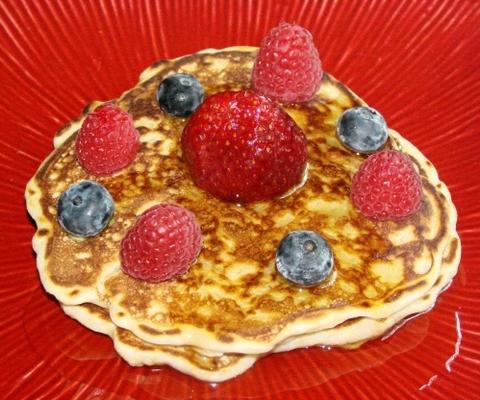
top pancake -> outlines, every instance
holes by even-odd
[[[279,199],[240,206],[218,200],[195,186],[182,159],[180,137],[186,119],[169,116],[158,107],[155,98],[156,89],[165,76],[177,72],[191,73],[203,84],[207,96],[222,90],[248,88],[256,50],[252,48],[232,48],[221,51],[208,51],[170,61],[161,61],[143,73],[138,85],[122,95],[117,104],[132,115],[141,136],[142,146],[133,164],[114,176],[98,178],[88,175],[79,165],[74,156],[74,139],[84,116],[63,129],[55,138],[56,149],[42,165],[26,187],[27,207],[39,227],[33,242],[43,286],[63,303],[72,305],[90,302],[109,308],[111,317],[115,324],[152,343],[196,346],[223,352],[262,353],[288,337],[332,327],[348,319],[359,317],[385,318],[426,294],[439,277],[442,256],[449,241],[455,233],[456,212],[445,185],[439,181],[435,170],[416,148],[392,130],[387,147],[401,150],[413,160],[422,178],[424,198],[420,211],[405,221],[373,223],[355,210],[349,197],[352,176],[364,158],[344,148],[336,138],[335,123],[344,110],[364,103],[342,84],[325,74],[320,91],[311,102],[283,107],[303,130],[308,140],[308,169],[305,183],[293,193]],[[119,243],[138,215],[152,205],[161,202],[177,203],[193,211],[202,229],[203,247],[200,256],[187,274],[167,282],[154,284],[136,280],[120,272]],[[300,288],[289,283],[276,272],[274,262],[275,250],[282,236],[295,229],[308,229],[320,232],[332,246],[335,262],[334,273],[329,281],[312,288]],[[72,238],[62,230],[56,221],[56,203],[60,195],[69,185],[83,179],[93,179],[102,183],[112,194],[116,207],[115,214],[108,228],[97,237],[82,240]]]

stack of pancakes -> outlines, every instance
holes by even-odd
[[[207,96],[220,91],[248,89],[256,48],[237,47],[220,50],[209,50],[172,60],[161,61],[146,70],[135,87],[122,95],[115,103],[131,114],[141,137],[141,147],[134,163],[113,176],[95,177],[84,171],[75,159],[75,137],[87,112],[99,104],[92,104],[81,117],[58,132],[54,140],[55,150],[43,163],[26,188],[27,207],[38,228],[33,240],[42,285],[60,301],[65,312],[92,330],[110,335],[119,354],[131,365],[168,365],[202,380],[222,381],[242,373],[261,357],[270,353],[317,345],[352,347],[383,334],[404,318],[431,309],[441,291],[447,287],[456,273],[460,256],[460,244],[456,229],[456,212],[446,186],[440,181],[432,164],[409,142],[392,130],[385,148],[401,150],[411,158],[422,179],[424,201],[416,214],[400,222],[374,222],[364,217],[354,208],[349,196],[352,177],[365,157],[354,153],[342,146],[336,135],[336,123],[342,112],[351,107],[366,104],[338,81],[325,74],[320,90],[311,102],[282,106],[302,129],[308,139],[308,166],[303,184],[282,198],[243,205],[223,202],[195,186],[182,157],[180,137],[187,120],[163,113],[156,101],[156,89],[166,76],[179,72],[193,75],[202,83]],[[185,275],[160,283],[150,283],[133,279],[120,269],[119,243],[140,214],[151,206],[163,202],[176,203],[192,211],[201,227],[204,243],[200,255]],[[331,245],[334,256],[334,271],[328,280],[314,287],[299,287],[285,280],[275,269],[275,249],[285,234],[298,229],[314,230],[322,234]],[[84,239],[74,238],[64,231],[57,222],[56,207],[59,196],[70,185],[84,179],[96,180],[107,188],[115,201],[115,214],[107,229],[96,237]]]

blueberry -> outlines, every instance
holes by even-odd
[[[300,230],[290,232],[281,240],[276,253],[276,263],[277,269],[284,278],[296,284],[303,286],[311,286],[320,283],[328,277],[333,268],[333,255],[330,247],[326,240],[316,232]]]
[[[182,117],[186,117],[192,114],[200,105],[203,101],[204,97],[204,89],[197,79],[190,75],[179,73],[168,77],[161,82],[157,92],[157,100],[162,109],[175,116]]]
[[[366,154],[372,153],[382,148],[388,138],[388,134],[387,125],[384,119],[380,113],[374,109],[369,107],[355,107],[347,110],[341,115],[337,123],[337,134],[341,142],[348,148],[356,152]]]
[[[95,236],[105,229],[109,222],[114,212],[114,202],[109,192],[100,184],[96,182],[88,180],[84,180],[72,185],[65,190],[60,197],[57,206],[58,220],[63,229],[75,236],[86,237]]]

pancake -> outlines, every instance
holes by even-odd
[[[350,348],[355,348],[360,345],[369,340],[387,335],[389,330],[399,328],[398,324],[406,320],[431,310],[435,305],[438,295],[449,287],[453,278],[457,272],[459,261],[460,263],[461,252],[459,236],[455,235],[451,240],[449,245],[445,250],[442,262],[442,269],[439,277],[431,289],[419,299],[418,299],[397,312],[383,319],[378,320],[364,317],[347,320],[334,328],[318,332],[294,336],[287,339],[275,348],[275,352],[282,352],[304,347],[317,346],[340,346]]]
[[[133,366],[146,365],[168,365],[180,371],[205,381],[218,382],[226,380],[241,374],[253,365],[256,360],[267,354],[255,355],[228,354],[211,355],[200,349],[191,347],[156,345],[143,341],[127,330],[120,328],[113,324],[108,314],[108,310],[92,304],[84,304],[71,306],[61,305],[65,313],[93,331],[109,335],[113,340],[115,349],[123,359]],[[384,335],[393,328],[398,329],[397,324],[405,319],[429,311],[434,305],[439,293],[447,288],[456,272],[460,257],[459,237],[454,237],[451,241],[443,258],[441,275],[429,293],[417,301],[385,319],[377,320],[366,318],[359,318],[347,321],[334,328],[290,338],[277,346],[272,352],[282,352],[303,347],[316,346],[341,346],[347,348],[356,348],[364,341]]]
[[[147,365],[151,366],[168,365],[177,370],[204,381],[219,382],[232,378],[243,372],[253,365],[258,356],[238,355],[234,354],[215,356],[207,356],[201,351],[192,347],[184,346],[163,346],[150,344],[139,339],[130,332],[115,326],[108,316],[108,310],[92,304],[84,304],[75,306],[62,306],[65,313],[75,319],[88,328],[96,332],[110,336],[113,340],[115,349],[121,357],[133,366]]]
[[[141,138],[141,148],[133,164],[114,176],[98,178],[88,175],[76,161],[74,153],[75,136],[86,113],[59,132],[54,141],[56,148],[28,183],[26,191],[27,207],[38,228],[33,240],[41,280],[46,290],[67,306],[91,303],[107,308],[114,324],[153,344],[196,347],[222,353],[265,354],[289,338],[322,331],[356,318],[385,319],[416,302],[429,293],[441,274],[443,254],[456,234],[456,211],[447,188],[438,178],[435,168],[413,145],[392,129],[386,147],[401,150],[412,159],[422,179],[424,197],[420,211],[401,222],[373,222],[362,216],[352,205],[348,194],[352,176],[365,158],[344,148],[336,137],[335,126],[339,116],[347,108],[366,104],[342,84],[326,73],[316,98],[307,103],[283,106],[307,136],[309,159],[305,184],[283,198],[239,206],[221,201],[194,186],[182,157],[179,139],[186,119],[172,117],[162,112],[155,100],[156,89],[165,76],[177,72],[191,73],[201,82],[207,95],[229,89],[236,90],[250,87],[250,75],[256,52],[255,48],[231,48],[218,51],[211,50],[173,60],[160,61],[145,71],[136,86],[122,95],[115,103],[132,115]],[[203,230],[203,251],[187,274],[163,283],[151,284],[128,277],[120,270],[119,243],[138,215],[152,205],[162,202],[173,202],[191,209]],[[315,287],[300,288],[284,280],[275,270],[274,259],[276,246],[285,234],[296,229],[318,230],[329,242],[334,252],[335,270],[330,280]],[[72,238],[62,230],[56,221],[56,203],[60,195],[69,185],[83,179],[96,179],[109,190],[116,204],[115,214],[108,228],[97,237],[81,240]]]

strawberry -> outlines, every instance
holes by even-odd
[[[267,98],[250,91],[231,91],[218,93],[206,99],[190,119],[183,132],[182,139],[183,153],[193,179],[196,184],[222,200],[241,203],[270,199],[283,194],[293,186],[299,183],[305,168],[307,155],[306,139],[301,130],[291,118],[276,104]]]

